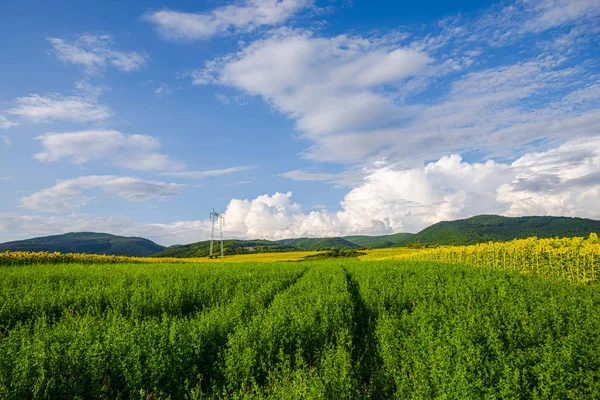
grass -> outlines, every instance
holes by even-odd
[[[438,263],[407,261],[359,261],[354,258],[299,262],[211,262],[176,264],[62,264],[7,266],[0,268],[0,397],[10,399],[45,398],[248,398],[459,398],[600,398],[600,291],[597,285],[576,285],[513,272]],[[388,257],[394,254],[377,250],[361,257]]]

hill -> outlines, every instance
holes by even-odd
[[[356,249],[362,247],[343,238],[335,237],[333,238],[301,238],[280,240],[279,243],[291,246],[298,250],[309,251],[327,250],[338,249]]]
[[[350,242],[341,238],[299,238],[295,239],[286,239],[277,241],[261,240],[224,240],[224,255],[270,252],[306,251],[340,249],[358,249],[360,246]],[[156,257],[176,257],[180,258],[195,257],[204,257],[209,255],[210,247],[210,241],[202,241],[185,245],[172,246],[154,255]],[[219,241],[215,241],[214,246],[214,254],[218,254],[220,251]]]
[[[396,234],[387,235],[379,236],[349,236],[342,238],[361,247],[368,248],[385,248],[394,247],[399,245],[414,234],[408,233],[398,233]]]
[[[0,252],[7,251],[32,251],[37,252],[42,251],[68,253],[106,254],[108,255],[149,256],[166,248],[157,244],[147,239],[136,237],[125,237],[103,233],[83,232],[77,232],[58,235],[35,238],[17,241],[8,242],[0,244]]]
[[[534,236],[541,238],[587,236],[593,232],[600,233],[600,221],[581,218],[557,217],[544,216],[534,217],[507,217],[492,215],[482,215],[462,220],[439,222],[408,238],[400,244],[404,245],[419,244],[466,245],[492,241],[509,241],[515,239],[522,239]]]
[[[281,243],[265,240],[224,240],[223,246],[225,255],[241,254],[245,254],[261,252],[271,252],[296,251],[296,248]],[[172,246],[154,255],[156,257],[174,257],[178,258],[201,257],[209,256],[210,250],[210,241],[202,241],[184,245]],[[213,250],[214,254],[220,254],[220,242],[215,241]]]

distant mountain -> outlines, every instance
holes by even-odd
[[[398,246],[414,234],[408,233],[398,233],[396,234],[387,235],[379,236],[349,236],[342,238],[361,247],[368,248],[386,248]]]
[[[261,252],[272,252],[297,251],[297,249],[282,243],[265,240],[224,240],[223,246],[225,255],[242,254],[247,254]],[[210,241],[203,241],[184,245],[172,246],[153,255],[156,257],[174,257],[178,258],[201,257],[209,256],[210,250]],[[220,254],[220,242],[215,239],[213,253]]]
[[[362,247],[343,238],[335,237],[332,238],[300,238],[280,240],[279,243],[287,245],[299,250],[308,251],[339,249],[354,249]]]
[[[67,253],[71,252],[76,253],[118,255],[137,256],[141,257],[145,256],[149,256],[165,249],[165,247],[157,244],[147,239],[136,237],[126,237],[113,235],[104,233],[82,232],[76,232],[59,235],[49,236],[9,242],[0,244],[0,252],[7,251],[32,251],[37,252],[42,251]]]
[[[586,236],[593,232],[600,233],[600,221],[580,218],[556,217],[505,217],[493,215],[482,215],[466,219],[437,223],[416,234],[404,233],[380,236],[356,236],[325,238],[300,238],[275,241],[263,240],[224,240],[224,251],[225,255],[268,252],[305,251],[319,251],[337,249],[382,248],[420,244],[465,245],[491,241],[506,241],[536,236],[540,238]],[[71,252],[78,253],[138,256],[174,257],[204,257],[209,254],[210,240],[166,248],[144,238],[119,236],[103,233],[79,232],[10,242],[0,244],[0,251],[43,251],[67,253]],[[219,243],[215,241],[214,254],[220,253]]]
[[[410,237],[403,241],[401,245],[421,244],[466,245],[492,241],[509,241],[515,239],[522,239],[534,236],[541,238],[587,236],[593,232],[600,233],[600,221],[580,218],[540,216],[541,217],[507,217],[492,215],[481,215],[466,219],[437,223]]]

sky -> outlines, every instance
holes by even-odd
[[[5,0],[0,8],[0,242],[75,231],[91,231],[145,237],[165,246],[205,240],[210,236],[209,211],[224,214],[224,237],[264,239],[416,232],[434,223],[482,214],[575,216],[600,219],[600,2],[596,0],[443,1],[311,0],[102,1],[96,2]]]

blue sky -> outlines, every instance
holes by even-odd
[[[600,218],[600,3],[590,0],[412,2],[287,0],[198,1],[4,2],[0,7],[0,194],[0,241],[82,230],[144,236],[166,245],[206,239],[209,231],[208,212],[214,208],[225,214],[227,237],[280,239],[288,237],[415,232],[435,222],[486,213],[509,215],[561,215]]]

